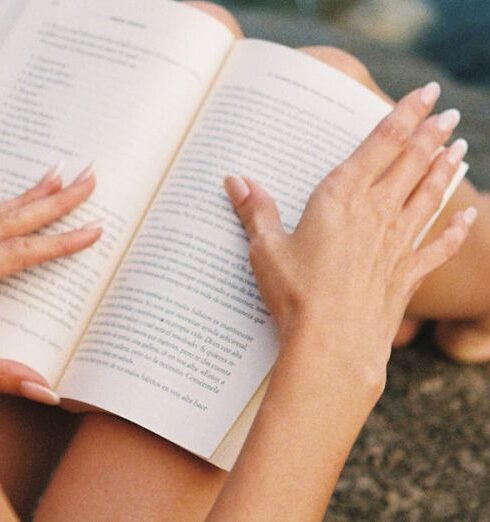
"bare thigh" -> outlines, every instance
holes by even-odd
[[[0,481],[6,493],[19,515],[24,516],[31,512],[36,501],[48,482],[49,477],[73,434],[76,420],[74,416],[57,409],[39,405],[19,398],[0,396]]]

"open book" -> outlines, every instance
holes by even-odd
[[[315,183],[347,157],[390,110],[390,106],[356,82],[307,55],[273,43],[247,39],[236,41],[229,30],[211,17],[191,7],[168,0],[34,0],[15,2],[15,15],[1,25],[0,74],[0,172],[2,197],[12,197],[36,181],[42,170],[64,158],[72,176],[92,160],[97,159],[98,187],[90,202],[46,233],[59,232],[102,218],[105,233],[101,241],[91,249],[0,281],[0,357],[21,362],[41,373],[68,404],[88,405],[124,417],[227,470],[231,467],[245,439],[265,389],[265,380],[275,361],[278,347],[274,328],[259,296],[248,261],[246,236],[223,191],[222,180],[227,174],[252,176],[277,198],[287,229],[294,229]],[[462,169],[448,192],[448,197],[466,172]]]

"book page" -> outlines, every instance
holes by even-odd
[[[0,48],[8,35],[15,25],[16,22],[29,0],[1,0],[0,5]]]
[[[277,200],[287,229],[294,230],[314,185],[352,152],[380,120],[391,111],[391,107],[355,81],[311,57],[275,44],[253,40],[238,41],[162,189],[147,217],[61,383],[59,392],[68,397],[81,400],[118,414],[141,425],[202,456],[210,458],[234,423],[234,440],[226,441],[212,460],[229,469],[252,422],[253,414],[238,418],[275,362],[278,348],[275,329],[260,298],[248,260],[248,240],[223,190],[223,177],[228,174],[248,176],[263,184]],[[260,400],[252,401],[248,413],[257,409]],[[255,397],[263,396],[264,387]]]
[[[96,193],[81,209],[50,229],[48,233],[61,232],[101,218],[105,231],[103,238],[95,247],[72,258],[59,260],[0,281],[0,357],[23,362],[43,374],[52,384],[56,382],[87,322],[161,181],[164,174],[233,42],[230,31],[214,19],[193,8],[167,0],[55,0],[37,0],[28,3],[0,52],[0,198],[10,198],[36,182],[47,167],[64,158],[67,166],[66,182],[70,182],[78,171],[95,159],[98,178]]]

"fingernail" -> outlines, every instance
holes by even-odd
[[[103,226],[103,221],[101,220],[96,220],[96,221],[89,223],[85,225],[80,229],[82,230],[102,230]]]
[[[59,395],[52,390],[38,383],[26,381],[22,381],[20,385],[20,392],[22,396],[30,400],[50,405],[57,405],[60,403],[60,399]]]
[[[461,121],[461,114],[459,110],[455,109],[450,109],[445,111],[438,116],[437,121],[437,126],[441,131],[446,132],[455,129]]]
[[[49,184],[56,180],[60,178],[60,175],[63,170],[65,166],[65,161],[61,161],[52,166],[46,174],[40,181],[38,185],[40,186]]]
[[[437,101],[441,94],[441,85],[437,82],[430,82],[422,89],[420,95],[422,102],[426,105],[433,105]]]
[[[466,224],[470,226],[475,222],[478,216],[478,209],[472,206],[467,209],[464,213],[463,217]]]
[[[93,162],[87,166],[75,179],[72,184],[73,185],[79,185],[84,183],[94,176],[94,162]]]
[[[450,148],[447,156],[449,163],[455,166],[459,165],[467,153],[468,151],[468,142],[463,139],[459,139],[454,142]]]
[[[240,204],[250,195],[250,189],[244,179],[239,177],[227,177],[225,180],[225,187],[229,196],[231,200],[235,205]]]

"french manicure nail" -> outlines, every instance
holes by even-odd
[[[51,167],[44,177],[40,180],[39,185],[39,186],[44,185],[46,185],[51,183],[59,177],[65,166],[65,162],[64,161],[60,161],[57,163],[52,167]]]
[[[472,206],[467,209],[464,213],[463,217],[466,224],[470,226],[475,222],[478,216],[478,210],[474,207]]]
[[[240,204],[248,197],[250,193],[250,189],[244,179],[239,177],[226,177],[225,183],[228,194],[230,198],[234,204]]]
[[[60,399],[59,395],[52,390],[38,383],[26,381],[22,381],[20,385],[20,392],[22,396],[30,400],[50,405],[57,405],[60,403]]]
[[[81,229],[82,230],[99,230],[103,228],[103,221],[101,220],[97,220],[83,226]]]
[[[437,101],[441,94],[441,85],[437,82],[429,82],[421,91],[420,96],[423,103],[428,106],[433,104]]]
[[[87,166],[75,179],[72,184],[73,185],[79,185],[86,182],[88,180],[94,176],[94,162],[93,162]]]
[[[459,139],[453,143],[448,152],[448,156],[447,156],[449,163],[455,166],[459,165],[467,153],[468,151],[468,142],[463,139]]]
[[[440,131],[446,132],[455,129],[459,124],[461,120],[461,114],[459,110],[455,109],[449,109],[440,114],[437,119],[437,125]]]

